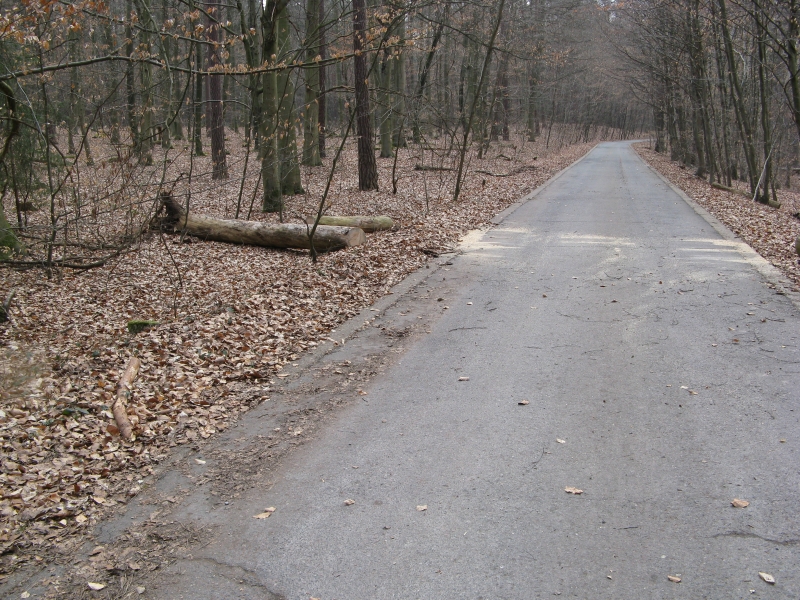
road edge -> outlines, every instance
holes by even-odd
[[[795,307],[800,311],[800,293],[793,291],[785,285],[787,278],[781,271],[756,251],[745,241],[731,230],[715,216],[699,204],[652,166],[632,147],[635,142],[631,142],[629,146],[639,160],[685,202],[719,234],[724,239],[735,244],[737,250],[748,264],[752,266],[768,283],[775,287],[779,294],[786,296]]]

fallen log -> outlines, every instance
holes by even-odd
[[[414,170],[419,171],[431,171],[435,172],[442,171],[455,171],[455,169],[451,167],[438,166],[418,164],[414,166]]]
[[[132,439],[132,426],[127,415],[127,400],[131,395],[131,386],[138,373],[142,362],[136,357],[131,357],[121,378],[118,384],[116,398],[112,406],[112,411],[118,428],[123,439],[128,440]]]
[[[181,205],[168,193],[162,197],[162,203],[166,210],[168,217],[167,222],[177,231],[184,231],[188,234],[206,240],[270,247],[310,249],[307,225],[297,224],[270,224],[253,221],[219,219],[201,215],[187,214]],[[322,252],[354,246],[364,243],[366,239],[364,230],[354,227],[318,226],[313,237],[315,250]]]
[[[750,199],[750,195],[745,191],[723,185],[724,184],[716,183],[711,183],[712,188],[728,192],[737,194],[746,198]]]
[[[319,219],[319,225],[330,226],[356,227],[361,229],[366,233],[370,233],[383,230],[391,230],[394,226],[394,222],[389,216],[324,216]],[[310,224],[313,224],[314,218],[309,217],[305,220]]]
[[[737,194],[746,198],[752,200],[751,196],[745,191],[729,187],[722,184],[716,183],[711,183],[712,188]],[[781,203],[776,201],[772,199],[768,199],[768,201],[763,203],[773,208],[777,209],[781,207]]]

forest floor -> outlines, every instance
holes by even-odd
[[[795,242],[800,234],[800,191],[796,191],[800,182],[793,181],[794,189],[783,189],[776,191],[781,207],[777,209],[752,201],[746,196],[749,190],[745,182],[735,181],[732,186],[742,194],[713,188],[708,181],[695,176],[692,169],[670,160],[667,156],[657,153],[646,144],[635,144],[634,147],[643,159],[696,202],[711,213],[768,261],[780,270],[790,283],[788,287],[795,291],[800,291],[800,259],[795,250]]]
[[[378,159],[380,192],[358,192],[355,147],[348,143],[332,183],[329,214],[384,214],[394,218],[395,230],[369,234],[365,245],[323,255],[313,264],[307,252],[231,245],[148,231],[130,251],[98,268],[82,271],[62,270],[47,278],[43,269],[0,270],[0,293],[16,292],[7,323],[0,325],[0,583],[21,566],[65,560],[86,541],[94,523],[118,510],[137,494],[175,446],[196,444],[231,426],[244,411],[267,399],[284,365],[297,360],[302,353],[323,344],[337,344],[335,329],[433,257],[452,249],[467,231],[486,225],[492,217],[587,152],[594,143],[563,145],[554,137],[548,150],[543,142],[495,142],[481,161],[471,154],[460,200],[453,202],[453,157],[436,159],[437,152],[413,147],[401,150],[397,162],[398,194],[391,194],[392,159]],[[191,190],[191,209],[197,213],[233,218],[239,197],[246,208],[255,194],[256,169],[252,160],[243,191],[239,185],[244,162],[241,139],[229,140],[229,181],[211,181],[209,157],[187,162],[185,146],[170,162],[171,171],[196,173]],[[130,442],[121,441],[110,407],[125,365],[134,354],[143,361],[127,407],[136,437]],[[330,167],[303,168],[305,195],[286,198],[286,220],[297,223],[301,216],[315,213]],[[126,328],[129,319],[151,319],[159,324],[134,335]],[[259,213],[257,203],[252,219],[274,221],[278,216]],[[101,149],[95,148],[96,169],[106,168]],[[83,172],[83,181],[99,181],[100,175]],[[432,171],[414,168],[420,164],[446,168]]]

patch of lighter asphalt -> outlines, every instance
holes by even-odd
[[[800,598],[800,512],[796,511],[800,478],[797,459],[800,448],[800,313],[786,297],[775,293],[738,246],[723,240],[713,227],[645,166],[627,143],[603,143],[488,233],[469,237],[447,271],[435,275],[453,283],[429,332],[406,346],[398,361],[364,387],[365,398],[342,409],[307,443],[286,459],[270,488],[253,490],[230,503],[213,539],[147,587],[152,598],[216,598],[234,588],[228,577],[219,583],[203,565],[213,561],[247,574],[247,583],[289,600],[415,598],[690,598]],[[778,582],[771,586],[759,578],[759,572],[771,573]],[[268,519],[252,518],[269,506],[276,509]],[[734,497],[750,501],[748,508],[732,508]],[[358,354],[357,336],[348,351]]]

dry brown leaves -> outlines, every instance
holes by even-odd
[[[388,214],[400,229],[369,235],[366,245],[322,256],[313,265],[306,253],[207,242],[179,243],[179,236],[147,234],[134,250],[103,267],[85,272],[62,271],[49,280],[41,270],[20,271],[0,270],[0,290],[17,289],[8,324],[0,325],[0,574],[54,550],[67,553],[91,524],[138,493],[145,479],[174,446],[203,440],[230,426],[242,412],[269,395],[269,385],[282,366],[333,337],[335,328],[440,252],[453,248],[462,234],[487,222],[491,217],[585,153],[593,144],[579,144],[556,149],[523,142],[492,145],[487,159],[472,158],[460,201],[452,202],[453,172],[413,170],[415,164],[436,162],[431,152],[403,148],[398,161],[399,193],[391,194],[391,160],[379,160],[380,192],[358,193],[354,145],[347,146],[332,186],[330,214]],[[241,139],[229,140],[231,180],[213,183],[207,174],[193,180],[191,210],[220,217],[233,217],[243,162]],[[136,438],[130,442],[121,441],[110,410],[115,387],[127,361],[134,354],[143,361],[127,407]],[[314,213],[329,171],[322,167],[302,170],[306,195],[286,198],[289,221]],[[133,336],[126,331],[126,323],[133,318],[153,319],[160,324]],[[251,156],[244,196],[248,199],[258,175]],[[188,159],[179,151],[170,169],[188,171]],[[194,172],[209,170],[210,158],[195,160]],[[515,175],[498,177],[472,172],[476,167],[494,173]],[[254,212],[252,218],[268,221],[278,217]]]
[[[763,257],[785,274],[796,291],[800,286],[800,261],[795,251],[795,241],[800,233],[800,219],[792,216],[800,211],[800,192],[784,189],[777,192],[778,199],[782,206],[776,209],[751,201],[739,194],[712,188],[708,182],[693,175],[691,168],[686,168],[651,150],[643,143],[634,146],[639,154],[654,168],[701,206],[706,209],[740,237]],[[735,182],[736,187],[744,192],[748,189],[742,182]]]

